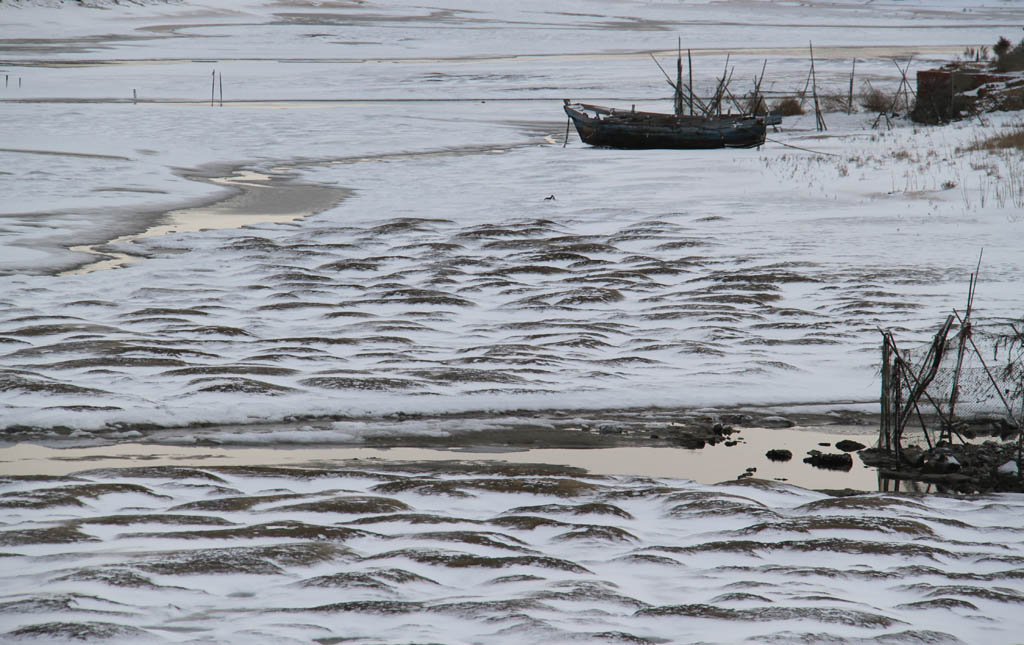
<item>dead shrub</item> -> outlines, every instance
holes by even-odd
[[[893,97],[887,94],[883,91],[868,84],[866,84],[858,98],[860,105],[869,111],[883,113],[888,111],[893,104]]]
[[[796,98],[788,97],[776,101],[773,106],[772,111],[779,113],[784,116],[795,116],[804,114],[805,111],[800,101]]]

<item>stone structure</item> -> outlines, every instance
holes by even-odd
[[[1001,109],[1019,109],[1024,102],[1024,76],[1019,73],[995,73],[979,65],[956,64],[937,69],[917,71],[917,101],[911,117],[915,122],[935,124],[969,117],[975,113]]]

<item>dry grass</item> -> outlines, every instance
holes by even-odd
[[[983,139],[975,139],[972,143],[961,150],[979,150],[996,151],[1008,149],[1015,149],[1020,151],[1024,151],[1024,122],[1007,125],[1002,131]]]

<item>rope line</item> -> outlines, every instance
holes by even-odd
[[[843,155],[838,154],[818,151],[789,144],[773,139],[766,137],[765,140],[787,147],[797,149],[803,151],[810,152],[816,154],[840,157]]]

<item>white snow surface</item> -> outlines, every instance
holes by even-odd
[[[859,78],[893,91],[899,74],[891,58],[913,56],[911,71],[948,60],[968,45],[992,43],[1024,14],[1014,2],[582,2],[530,2],[361,2],[3,3],[0,7],[0,274],[0,425],[64,433],[145,424],[168,426],[424,412],[782,404],[862,405],[877,398],[878,328],[894,328],[907,344],[924,341],[966,296],[968,278],[984,248],[976,316],[992,321],[1019,316],[1024,295],[1024,190],[1021,155],[962,151],[962,147],[1020,119],[1008,113],[934,129],[896,119],[893,129],[871,127],[876,115],[827,113],[828,132],[817,133],[812,115],[788,118],[762,150],[626,151],[587,148],[573,135],[563,148],[562,97],[665,110],[667,89],[647,53],[656,50],[666,62],[678,35],[693,51],[698,91],[709,90],[729,51],[735,86],[746,88],[767,58],[767,90],[793,93],[807,81],[807,42],[815,42],[820,91],[843,92],[853,55]],[[81,274],[61,273],[96,260],[85,247],[135,261]],[[159,224],[174,232],[133,238]]]

